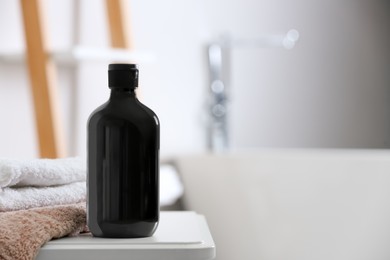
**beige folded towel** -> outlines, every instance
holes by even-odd
[[[74,235],[84,230],[86,223],[86,215],[85,204],[79,204],[59,206],[35,209],[17,211],[0,213],[0,260],[27,260],[34,259],[38,253],[41,246],[53,238],[58,238],[70,235]]]
[[[86,182],[78,182],[64,185],[45,187],[31,187],[9,188],[4,188],[0,193],[0,212],[11,211],[26,209],[37,207],[51,206],[69,204],[77,203],[86,201]]]

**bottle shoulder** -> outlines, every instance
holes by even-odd
[[[107,106],[109,102],[110,101],[107,101],[95,109],[93,110],[88,119],[88,122],[93,121],[91,120],[96,120],[98,118],[103,114],[104,114],[104,111]]]
[[[122,121],[131,122],[135,124],[151,124],[159,126],[159,120],[156,114],[149,108],[136,99],[136,100],[124,102],[112,101],[110,100],[100,106],[93,111],[90,116],[88,120],[89,124],[100,123],[102,122],[115,120],[116,121]]]
[[[160,122],[158,117],[154,111],[148,107],[138,100],[137,100],[140,106],[149,116],[153,118],[156,124],[156,125],[160,125]]]

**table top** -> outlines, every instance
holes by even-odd
[[[91,236],[91,234],[84,234],[74,237],[68,237],[50,241],[41,248],[36,260],[45,260],[54,259],[58,260],[73,259],[97,260],[104,259],[116,260],[129,259],[136,260],[140,259],[145,260],[164,259],[179,260],[183,259],[190,260],[203,260],[215,258],[215,245],[207,225],[206,219],[203,216],[191,211],[164,211],[160,213],[160,220],[159,225],[155,233],[152,237],[127,239],[99,238]]]

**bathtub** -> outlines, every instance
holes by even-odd
[[[222,260],[285,260],[339,260],[390,260],[390,150],[332,150],[298,149],[265,149],[214,155],[210,154],[182,156],[176,159],[176,165],[181,176],[184,187],[183,203],[185,208],[206,215],[217,249],[217,259]]]

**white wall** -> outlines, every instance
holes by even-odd
[[[386,23],[389,19],[389,5],[384,1],[338,1],[314,2],[306,0],[288,1],[256,1],[252,0],[228,1],[217,0],[211,1],[147,1],[131,0],[129,10],[135,46],[139,49],[151,51],[155,56],[155,62],[141,64],[141,77],[140,88],[144,102],[158,114],[162,123],[162,137],[161,152],[163,157],[179,154],[203,151],[205,147],[204,123],[203,116],[207,82],[207,68],[204,45],[222,33],[245,37],[284,32],[291,28],[297,28],[302,35],[295,49],[288,51],[280,49],[236,50],[232,53],[233,68],[232,81],[231,133],[233,147],[264,146],[375,147],[382,148],[390,146],[390,120],[388,113],[390,104],[389,53],[389,40]],[[1,121],[0,156],[37,157],[35,134],[26,67],[19,64],[8,64],[0,61],[0,115]],[[90,112],[107,98],[106,64],[83,63],[78,68],[77,98],[69,98],[72,86],[71,69],[62,66],[60,70],[62,105],[68,133],[70,128],[70,120],[75,123],[77,136],[72,138],[75,147],[74,154],[85,155],[85,123]],[[80,43],[85,45],[108,46],[103,1],[83,0]],[[72,44],[72,1],[45,1],[50,12],[48,26],[53,48],[63,48]],[[0,3],[0,52],[13,48],[23,48],[23,42],[18,1],[6,0]],[[70,106],[76,104],[78,108],[77,118],[70,119]]]
[[[256,23],[260,25],[256,32],[283,30],[283,27],[298,29],[301,36],[299,42],[291,52],[277,49],[269,50],[237,50],[233,51],[232,100],[232,141],[234,146],[311,147],[389,148],[390,122],[389,118],[390,106],[390,53],[388,47],[390,43],[388,28],[390,13],[390,5],[384,1],[284,1],[278,0],[267,6],[263,4],[260,8]]]

